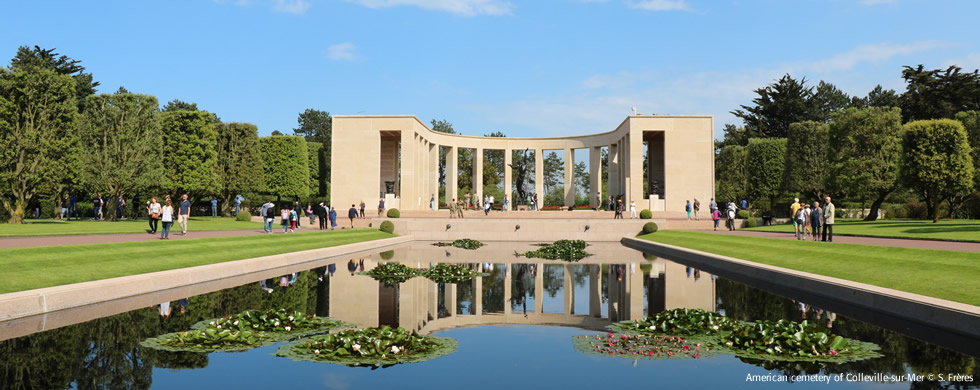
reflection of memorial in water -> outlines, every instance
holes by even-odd
[[[430,267],[438,262],[461,265],[489,275],[458,284],[438,284],[423,277],[416,277],[396,286],[387,286],[367,276],[339,272],[329,279],[327,296],[319,295],[320,301],[329,299],[329,315],[333,318],[366,326],[391,325],[427,333],[443,329],[476,325],[509,324],[563,325],[599,330],[614,321],[642,318],[665,309],[687,307],[715,310],[714,278],[705,273],[696,278],[687,274],[687,267],[660,259],[646,259],[638,252],[624,248],[617,243],[599,243],[588,248],[595,255],[577,263],[531,259],[514,255],[534,248],[526,243],[492,243],[476,252],[432,247],[427,243],[419,243],[397,249],[391,260],[418,269]],[[380,263],[377,255],[365,259],[365,270],[371,270]]]

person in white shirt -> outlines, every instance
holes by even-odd
[[[171,200],[167,200],[166,204],[161,209],[161,220],[163,227],[161,234],[161,239],[168,240],[169,238],[169,233],[170,229],[173,224],[173,217],[174,211]]]

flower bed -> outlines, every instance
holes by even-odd
[[[540,258],[552,260],[562,260],[571,262],[575,262],[592,255],[583,250],[589,245],[585,241],[579,240],[560,240],[550,244],[545,244],[540,249],[525,252],[523,256],[530,258]]]
[[[193,325],[189,331],[169,333],[145,340],[140,345],[152,348],[171,351],[189,351],[202,352],[225,351],[238,351],[253,348],[261,345],[323,332],[340,327],[349,327],[353,325],[299,312],[288,312],[283,309],[265,311],[251,310],[221,318],[202,321]]]
[[[422,273],[423,276],[437,283],[460,283],[468,281],[476,277],[490,276],[488,273],[480,273],[459,265],[439,264]]]
[[[300,340],[292,344],[281,347],[275,355],[299,361],[325,362],[355,366],[388,366],[396,364],[424,361],[456,352],[457,344],[456,340],[449,338],[426,336],[410,333],[402,328],[383,327],[343,331],[335,334],[323,335]]]
[[[374,279],[387,285],[394,285],[402,283],[421,274],[419,272],[402,264],[393,262],[381,264],[369,271],[357,273],[359,274],[372,277]]]

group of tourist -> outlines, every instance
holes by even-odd
[[[162,229],[160,239],[169,240],[169,236],[170,230],[174,222],[174,206],[172,201],[170,195],[165,195],[165,202],[162,206],[155,196],[148,201],[146,210],[149,216],[149,222],[150,234],[156,234],[159,226],[162,222]],[[178,205],[177,214],[177,222],[180,228],[182,236],[187,234],[188,224],[190,213],[191,204],[187,194],[183,194]]]
[[[714,225],[714,230],[718,230],[721,220],[724,218],[726,222],[726,228],[731,231],[736,230],[736,219],[739,208],[733,199],[725,204],[723,209],[719,207],[719,204],[712,197],[709,202],[709,209]],[[689,209],[693,208],[698,211],[700,207],[699,201],[695,198],[696,209],[688,202]],[[747,209],[748,205],[747,201],[743,199],[741,202],[741,209]],[[690,219],[690,210],[688,213],[688,219]]]
[[[817,241],[820,237],[820,241],[829,242],[833,242],[833,228],[836,209],[832,201],[830,196],[825,196],[823,208],[818,201],[814,201],[812,206],[808,203],[800,204],[799,198],[794,198],[794,203],[790,205],[790,213],[794,230],[797,240],[806,240],[808,236],[814,241]]]
[[[263,220],[264,225],[263,231],[269,234],[273,233],[273,225],[278,215],[283,233],[292,233],[302,228],[301,219],[305,215],[309,220],[311,226],[318,226],[320,230],[337,230],[337,212],[335,208],[322,202],[315,205],[307,204],[304,209],[297,200],[292,207],[283,207],[276,213],[276,205],[271,200],[267,200],[260,208],[259,215]],[[348,210],[348,217],[350,221],[350,228],[354,229],[354,220],[358,218],[364,218],[366,204],[362,201],[359,208],[353,203]],[[383,207],[383,199],[379,209],[379,215]]]

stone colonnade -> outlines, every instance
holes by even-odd
[[[504,192],[511,205],[515,204],[512,191],[514,179],[511,167],[513,151],[534,150],[534,189],[540,204],[544,202],[544,155],[546,151],[562,151],[564,158],[564,204],[571,207],[575,202],[574,167],[576,150],[589,152],[589,205],[604,204],[605,197],[622,195],[625,203],[636,201],[639,208],[655,208],[644,197],[644,189],[664,201],[666,210],[683,210],[685,199],[713,197],[714,183],[712,116],[651,116],[628,116],[614,131],[592,135],[558,138],[516,138],[467,136],[434,132],[414,116],[334,116],[333,121],[331,202],[342,205],[384,197],[392,189],[388,198],[399,197],[398,205],[404,210],[423,210],[429,207],[430,196],[438,197],[440,186],[439,180],[440,148],[446,148],[446,200],[461,198],[458,178],[460,163],[458,159],[460,149],[472,149],[472,198],[483,198],[483,172],[484,154],[491,150],[502,150],[504,154]],[[656,137],[658,147],[649,149],[650,161],[661,165],[651,168],[647,177],[643,176],[643,143]],[[600,176],[602,147],[608,148],[608,177]],[[599,194],[604,180],[608,185],[608,194]],[[657,191],[650,191],[655,180]],[[503,204],[503,198],[494,203]]]

